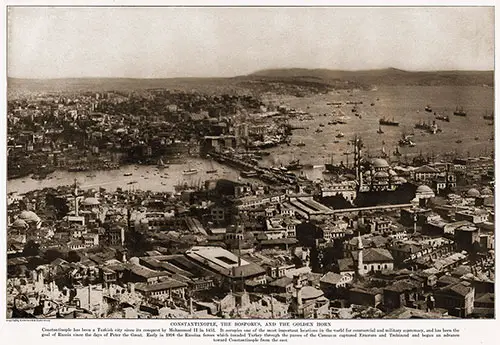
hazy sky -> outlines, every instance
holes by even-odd
[[[8,26],[8,73],[10,77],[34,78],[87,77],[134,77],[143,78],[213,76],[233,76],[247,74],[261,69],[287,67],[346,69],[373,69],[391,67],[409,70],[492,70],[494,65],[494,9],[485,7],[449,8],[10,8]]]

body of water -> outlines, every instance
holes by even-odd
[[[358,133],[365,145],[364,151],[372,155],[380,154],[383,146],[391,157],[397,146],[400,154],[412,157],[421,154],[433,154],[438,157],[446,153],[454,153],[465,156],[491,155],[495,143],[491,139],[494,133],[494,126],[488,125],[491,121],[482,119],[486,112],[489,116],[494,110],[494,92],[492,88],[473,86],[460,87],[438,86],[404,86],[380,88],[374,91],[353,91],[351,96],[347,91],[334,92],[330,94],[299,98],[295,97],[279,97],[278,102],[309,113],[312,116],[301,121],[297,118],[289,120],[292,125],[305,128],[294,131],[291,144],[269,149],[270,154],[266,165],[285,165],[294,159],[299,159],[304,164],[318,165],[331,162],[338,163],[347,160],[346,152],[352,152],[352,147],[347,144]],[[434,111],[438,114],[449,116],[450,122],[435,120],[442,132],[433,135],[414,128],[416,123],[422,121],[429,122],[435,119]],[[398,147],[398,143],[403,133],[412,134],[416,147]],[[356,107],[361,117],[356,117],[352,111],[353,105],[344,105],[339,108],[326,103],[356,101],[364,102]],[[382,126],[383,134],[378,134],[379,119],[384,117],[399,122],[399,127]],[[453,112],[457,106],[462,106],[467,113],[466,117],[453,116]],[[347,124],[329,125],[327,123],[343,115]],[[423,109],[429,104],[434,112],[430,113]],[[339,133],[344,134],[343,138],[337,137]],[[302,142],[305,146],[296,146]],[[349,158],[352,164],[352,154]]]
[[[379,155],[383,147],[392,160],[397,159],[392,154],[397,147],[401,154],[410,158],[420,154],[432,154],[438,159],[446,153],[454,153],[465,156],[491,155],[495,143],[491,139],[494,133],[494,126],[487,125],[490,121],[483,119],[484,113],[491,114],[494,108],[494,89],[474,86],[460,87],[436,86],[408,86],[404,87],[386,87],[371,91],[342,91],[302,98],[280,96],[275,101],[309,113],[310,117],[301,121],[297,118],[289,120],[292,125],[305,128],[293,131],[291,144],[267,149],[270,154],[260,164],[267,167],[286,165],[292,160],[299,159],[301,163],[311,165],[302,172],[311,180],[323,179],[324,164],[346,162],[352,165],[352,148],[348,143],[357,133],[365,143],[364,153]],[[237,170],[204,159],[190,159],[187,164],[171,165],[163,170],[153,166],[126,166],[114,171],[78,172],[57,171],[43,180],[35,180],[28,177],[8,180],[7,191],[22,194],[32,190],[72,184],[75,178],[83,189],[103,187],[113,191],[118,187],[128,190],[138,189],[172,193],[175,185],[184,184],[198,186],[209,180],[224,178],[243,181],[256,181],[252,179],[241,179]],[[434,119],[434,112],[451,117],[449,122],[436,121],[443,132],[433,135],[414,128],[418,121],[430,122]],[[383,117],[400,122],[399,127],[382,127],[384,134],[378,134],[379,120]],[[398,143],[403,133],[412,134],[416,147],[398,147]],[[326,103],[363,101],[357,108],[361,118],[351,111],[354,105],[344,105],[339,108]],[[453,116],[456,105],[462,106],[467,113],[466,117]],[[346,124],[327,125],[343,114]],[[182,171],[196,168],[197,174],[185,175]],[[432,114],[423,110],[428,104],[433,108]],[[206,173],[215,169],[217,173]],[[306,146],[296,146],[302,142]]]
[[[64,171],[57,171],[51,174],[45,180],[36,180],[29,177],[8,180],[7,185],[7,192],[11,193],[15,192],[21,194],[31,191],[50,187],[55,188],[62,185],[73,185],[75,178],[82,189],[87,189],[103,187],[108,190],[115,190],[120,187],[124,190],[148,190],[160,192],[173,192],[176,185],[182,184],[186,184],[190,186],[197,186],[202,184],[208,180],[220,179],[225,178],[235,180],[239,179],[239,172],[232,168],[207,160],[193,158],[184,164],[177,164],[162,168],[154,166],[144,166],[134,165],[124,166],[117,170],[105,171],[72,172]],[[197,173],[188,175],[184,174],[184,171],[189,169],[197,170]],[[217,170],[217,173],[208,173],[209,170]]]

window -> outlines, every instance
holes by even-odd
[[[387,269],[387,264],[384,264],[384,269]]]

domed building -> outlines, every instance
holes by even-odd
[[[100,204],[99,200],[97,198],[93,197],[86,197],[81,203],[82,206],[87,207],[92,207],[99,206]]]
[[[17,218],[18,220],[22,220],[26,223],[27,223],[29,227],[35,229],[39,229],[41,226],[41,220],[39,217],[36,213],[32,211],[24,210],[19,214]]]
[[[425,185],[421,185],[416,189],[415,198],[421,207],[425,207],[427,204],[429,199],[436,197],[434,192],[429,186]]]
[[[388,163],[385,159],[381,158],[374,158],[371,163],[375,171],[384,171],[389,170],[390,167]]]
[[[492,190],[490,188],[486,187],[482,189],[480,193],[483,196],[492,196],[493,194]]]
[[[294,289],[295,289],[294,297],[290,306],[292,313],[295,316],[299,318],[320,318],[328,314],[329,306],[330,302],[324,295],[323,291],[311,286],[302,286],[299,275],[293,278]]]
[[[360,192],[379,191],[394,191],[400,185],[406,181],[400,179],[396,172],[390,167],[389,163],[385,159],[381,158],[373,158],[369,164],[369,170],[363,171],[360,183]]]
[[[22,219],[17,218],[10,226],[12,228],[18,230],[27,230],[29,227],[28,223]]]
[[[466,193],[466,197],[471,198],[476,198],[480,197],[481,193],[476,189],[474,188],[470,188]]]

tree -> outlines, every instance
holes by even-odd
[[[49,193],[46,197],[46,205],[54,207],[55,211],[55,215],[57,219],[61,219],[65,216],[66,216],[69,211],[69,207],[66,200],[62,198],[54,196],[53,194]]]
[[[44,253],[44,257],[46,261],[51,262],[56,259],[59,258],[63,258],[64,256],[62,252],[57,249],[49,249]]]
[[[43,259],[37,256],[32,256],[34,257],[29,258],[28,262],[26,266],[28,270],[32,271],[36,269],[39,266],[44,264],[45,262]]]
[[[40,255],[40,248],[39,244],[32,240],[29,240],[25,245],[23,249],[23,254],[25,257],[38,256]]]
[[[80,257],[76,251],[73,250],[68,252],[68,262],[79,262],[81,258]]]

